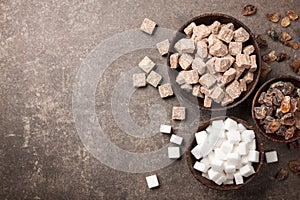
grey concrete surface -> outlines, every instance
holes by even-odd
[[[265,20],[265,13],[279,12],[283,15],[289,9],[293,9],[300,14],[300,1],[293,0],[285,1],[251,1],[258,8],[257,13],[253,16],[246,17],[241,15],[242,5],[250,1],[236,1],[188,0],[184,1],[160,0],[155,1],[119,0],[112,1],[96,0],[33,0],[29,1],[13,0],[9,1],[1,0],[0,5],[0,175],[0,199],[224,199],[296,199],[300,197],[299,184],[299,177],[291,173],[286,181],[276,182],[273,177],[281,167],[286,168],[288,160],[299,159],[299,150],[290,151],[285,144],[280,144],[264,140],[265,150],[277,150],[279,154],[279,162],[274,164],[265,164],[253,181],[238,191],[225,192],[212,190],[202,185],[193,177],[188,168],[184,157],[168,166],[152,172],[142,173],[130,173],[113,169],[98,161],[85,147],[77,133],[73,116],[72,105],[73,88],[76,75],[81,65],[91,51],[100,43],[118,33],[139,27],[143,19],[147,17],[157,22],[160,27],[176,30],[189,19],[202,13],[219,12],[228,14],[242,21],[256,34],[264,34],[267,29],[273,27],[283,30],[278,25]],[[146,49],[121,56],[106,70],[97,90],[95,110],[100,124],[110,140],[122,149],[133,152],[148,152],[157,150],[168,143],[168,138],[159,134],[147,139],[136,138],[123,133],[115,123],[111,110],[111,89],[122,74],[131,69],[146,55],[151,55],[156,62],[165,64],[165,58],[161,58],[155,49]],[[149,124],[148,108],[158,100],[168,108],[177,103],[175,98],[164,103],[153,88],[147,87],[132,97],[129,107],[133,120],[141,126]],[[272,63],[272,71],[266,79],[261,79],[260,85],[267,79],[283,74],[293,74],[288,65],[290,61],[280,63]],[[231,115],[239,116],[253,124],[250,113],[251,97],[245,103],[227,113]],[[272,41],[267,37],[270,49],[262,51],[262,55],[271,50],[287,52],[294,58],[300,56],[299,50],[294,50]],[[146,187],[145,176],[157,173],[161,187],[151,190]],[[300,21],[298,20],[286,29],[299,44],[300,42]],[[201,121],[209,117],[208,112],[201,112]]]

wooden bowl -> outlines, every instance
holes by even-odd
[[[179,95],[190,102],[197,106],[201,109],[212,110],[224,110],[232,108],[238,105],[244,101],[251,94],[255,87],[259,79],[261,71],[261,59],[260,50],[254,36],[248,27],[240,21],[233,17],[224,14],[214,13],[212,14],[204,14],[191,19],[184,24],[178,31],[173,39],[171,43],[169,52],[167,58],[167,65],[170,66],[169,58],[172,53],[177,52],[174,48],[175,43],[181,38],[185,37],[184,28],[188,26],[191,22],[195,22],[196,25],[205,24],[203,25],[208,25],[212,24],[216,20],[223,24],[229,23],[233,23],[236,29],[242,27],[250,34],[250,38],[247,42],[243,43],[243,47],[249,45],[253,45],[255,49],[254,54],[256,57],[257,65],[257,69],[254,73],[254,78],[253,82],[247,85],[247,91],[243,92],[239,98],[235,99],[232,103],[226,106],[222,106],[214,102],[210,108],[204,107],[203,103],[204,99],[202,98],[198,98],[180,88],[180,87],[176,82],[176,77],[179,71],[183,70],[179,66],[176,70],[169,68],[168,72],[172,86],[175,91],[177,95]]]
[[[193,168],[194,165],[197,160],[196,159],[191,153],[191,150],[197,145],[195,137],[194,138],[191,144],[187,149],[185,153],[187,161],[188,166],[194,177],[200,182],[204,185],[210,188],[218,190],[236,190],[242,187],[251,181],[259,171],[261,168],[263,163],[264,157],[264,152],[263,145],[261,141],[260,135],[255,133],[256,139],[256,150],[259,151],[259,162],[257,163],[252,163],[253,168],[254,168],[256,173],[246,178],[244,176],[244,183],[239,185],[234,184],[230,185],[218,185],[212,181],[203,177],[201,172],[198,171]],[[244,120],[234,117],[228,116],[222,116],[214,118],[213,118],[200,124],[200,125],[197,132],[204,130],[210,125],[212,121],[217,120],[224,120],[229,117],[230,118],[242,124],[248,129],[254,130],[252,126],[248,125]]]
[[[290,82],[294,84],[295,86],[300,88],[300,78],[288,75],[284,75],[276,78],[273,78],[264,83],[259,89],[255,95],[255,96],[252,103],[252,117],[255,123],[255,125],[257,128],[266,138],[275,142],[282,142],[286,143],[298,140],[299,138],[300,140],[300,131],[297,132],[299,133],[295,133],[293,137],[288,140],[285,140],[284,137],[279,136],[275,134],[267,134],[265,131],[264,127],[260,124],[258,119],[255,118],[254,111],[254,107],[259,106],[258,100],[262,92],[266,91],[269,89],[270,85],[274,83],[279,81]]]

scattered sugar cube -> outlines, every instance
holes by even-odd
[[[211,168],[216,171],[221,172],[222,172],[224,168],[223,165],[224,162],[223,161],[216,158],[213,160],[212,160],[211,164]]]
[[[170,134],[171,132],[171,127],[172,126],[168,125],[161,124],[160,127],[160,131],[161,133],[165,133]]]
[[[162,76],[154,71],[151,71],[146,80],[146,81],[154,87],[157,87],[161,80],[162,80]]]
[[[170,68],[175,69],[178,67],[179,61],[179,54],[177,53],[175,53],[171,55],[170,58]]]
[[[157,175],[150,175],[152,176],[147,176],[146,179],[148,187],[149,188],[151,189],[152,188],[160,186],[159,185],[159,184],[158,180]]]
[[[238,129],[240,132],[241,133],[246,130],[247,130],[245,126],[243,124],[239,123],[238,124]]]
[[[206,131],[200,131],[202,132],[197,132],[195,135],[196,140],[198,145],[204,144],[205,141],[206,143],[207,137],[208,136]]]
[[[157,24],[153,21],[147,18],[145,18],[142,23],[140,29],[141,30],[144,32],[150,34],[151,36]]]
[[[139,64],[138,64],[141,69],[147,73],[148,73],[154,68],[155,64],[148,56],[145,56]]]
[[[238,185],[243,184],[244,183],[242,175],[238,172],[234,174],[235,183]]]
[[[276,151],[268,151],[270,152],[266,152],[265,155],[266,161],[267,163],[271,163],[278,162],[278,158],[277,153]]]
[[[227,132],[227,138],[229,142],[235,144],[240,142],[241,140],[241,136],[239,131],[233,130],[231,130]]]
[[[195,169],[201,172],[206,173],[208,171],[209,165],[205,164],[201,162],[196,161],[193,167]]]
[[[165,83],[167,84],[164,84],[160,86],[158,86],[159,93],[161,97],[161,98],[165,98],[171,96],[173,96],[173,91],[170,83]]]
[[[172,112],[172,119],[175,120],[184,120],[185,118],[185,107],[173,107]]]
[[[224,126],[225,130],[231,131],[236,130],[236,131],[238,130],[238,126],[236,121],[230,118],[227,118],[224,122]]]
[[[168,147],[168,157],[171,159],[176,159],[180,158],[180,147]]]
[[[138,74],[133,74],[133,86],[136,87],[142,87],[146,86],[146,77],[144,73],[136,73]]]
[[[248,156],[248,161],[257,163],[258,161],[259,163],[259,152],[255,150],[250,150]]]
[[[162,56],[167,54],[169,50],[170,43],[168,39],[164,40],[156,44],[156,46],[159,52]]]
[[[248,149],[247,144],[246,142],[241,142],[240,144],[239,142],[238,149],[238,153],[241,155],[246,155],[248,153]]]
[[[223,184],[226,185],[230,185],[234,183],[233,179],[228,179],[224,181]]]
[[[198,145],[194,147],[191,151],[192,154],[196,159],[200,159],[203,155],[202,150],[203,145]]]
[[[249,177],[251,175],[255,173],[254,169],[252,165],[247,164],[247,165],[244,166],[239,169],[240,174],[245,177]]]
[[[170,142],[175,144],[180,145],[182,144],[183,138],[174,134],[173,133],[170,139]]]

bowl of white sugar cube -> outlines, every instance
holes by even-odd
[[[220,116],[204,122],[199,126],[198,131],[194,134],[194,138],[191,144],[186,151],[186,156],[188,167],[196,179],[206,186],[219,190],[232,190],[240,188],[252,180],[261,168],[263,161],[263,145],[258,134],[255,133],[253,128],[244,121],[238,118],[232,117]]]
[[[204,14],[190,20],[183,25],[176,34],[171,43],[167,60],[169,68],[169,74],[172,85],[176,93],[196,105],[201,109],[216,110],[222,110],[235,107],[246,99],[254,89],[258,81],[261,70],[261,58],[259,48],[254,36],[248,27],[238,20],[233,17],[227,15],[214,13],[216,14]]]

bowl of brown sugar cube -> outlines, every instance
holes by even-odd
[[[254,89],[258,81],[261,70],[261,61],[260,50],[250,29],[237,19],[227,15],[215,13],[216,14],[204,14],[190,20],[183,25],[176,34],[171,43],[168,55],[169,74],[172,85],[177,93],[200,108],[212,110],[223,110],[237,106],[247,98]]]

